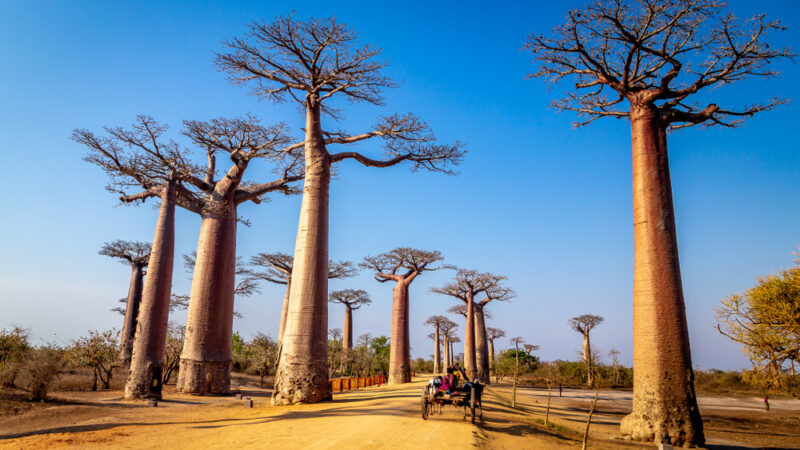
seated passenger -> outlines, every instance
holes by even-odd
[[[447,371],[447,375],[443,376],[441,388],[438,390],[441,392],[445,392],[446,394],[450,394],[456,390],[457,381],[453,373],[453,369],[448,367]]]

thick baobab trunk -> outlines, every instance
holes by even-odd
[[[477,371],[477,378],[481,383],[488,384],[490,383],[489,374],[489,355],[488,346],[483,308],[475,307],[475,352]]]
[[[454,353],[454,349],[453,342],[450,342],[449,347],[449,353],[450,363],[451,367],[456,361],[456,359]]]
[[[186,324],[186,332],[178,376],[177,389],[181,392],[197,394],[223,394],[228,392],[230,387],[230,371],[232,359],[232,330],[235,283],[236,248],[236,207],[231,194],[224,211],[204,215],[201,225]]]
[[[475,313],[474,300],[472,294],[470,293],[467,299],[467,314],[465,326],[464,349],[464,366],[468,379],[472,380],[477,377],[477,373],[475,347]]]
[[[346,304],[345,319],[344,323],[343,340],[343,348],[347,350],[352,349],[353,340],[352,319],[352,308],[350,304]]]
[[[393,300],[392,323],[390,347],[389,374],[388,382],[391,384],[408,383],[411,379],[409,333],[409,322],[408,318],[409,304],[408,285],[404,280],[400,280],[396,284],[393,290]]]
[[[291,274],[286,277],[287,285],[285,292],[282,309],[279,328],[278,339],[278,343],[279,347],[282,344],[288,312],[290,295],[291,281]]]
[[[583,359],[587,367],[587,385],[591,386],[594,384],[593,369],[593,364],[590,344],[589,333],[585,332],[583,335]]]
[[[120,338],[120,362],[124,367],[130,364],[136,328],[136,323],[142,296],[143,284],[143,268],[135,264],[131,264],[132,272],[126,305],[124,320],[122,331]]]
[[[141,306],[138,314],[131,363],[125,389],[125,399],[150,397],[161,398],[161,374],[163,367],[168,321],[174,254],[175,187],[170,184],[164,188],[162,193],[160,211],[148,264],[148,273],[144,283]]]
[[[493,370],[494,366],[494,350],[493,339],[489,340],[488,341],[489,363],[489,368],[490,372]]]
[[[701,418],[697,407],[686,317],[681,281],[666,140],[666,127],[653,111],[633,105],[631,110],[633,161],[633,191],[635,258],[633,299],[634,337],[634,384],[633,411],[621,422],[621,432],[636,440],[660,442],[668,435],[674,445],[704,445],[704,437]]]
[[[319,102],[309,95],[306,124],[305,159],[305,179],[294,258],[293,279],[290,290],[289,306],[272,400],[275,405],[318,402],[331,399],[332,395],[328,381],[327,337],[328,331],[328,232],[330,169],[330,157],[325,148],[320,122]]]
[[[435,328],[434,339],[435,343],[434,358],[434,370],[433,368],[434,374],[442,373],[441,366],[440,343],[440,332],[438,323],[436,323]]]
[[[446,368],[450,367],[451,366],[450,355],[449,347],[450,347],[448,338],[444,336],[443,341],[443,351],[444,355],[443,360],[445,368],[442,368],[442,372],[446,372]]]

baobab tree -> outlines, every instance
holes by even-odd
[[[409,308],[409,286],[420,274],[427,270],[437,270],[442,267],[432,267],[433,264],[443,259],[439,251],[428,251],[403,247],[398,247],[386,253],[364,258],[360,266],[365,269],[372,270],[375,274],[375,279],[382,283],[392,281],[396,284],[393,288],[392,326],[390,344],[390,357],[388,383],[392,384],[409,382],[411,378],[410,355]]]
[[[251,258],[250,264],[253,268],[250,272],[251,279],[265,281],[277,284],[286,285],[279,327],[278,340],[278,346],[281,347],[288,309],[293,267],[293,256],[282,253],[260,253]],[[358,272],[357,268],[350,262],[344,261],[328,261],[328,279],[340,279],[352,277]]]
[[[119,361],[121,365],[126,366],[130,364],[136,326],[136,320],[142,296],[144,273],[151,253],[151,244],[137,241],[117,240],[105,243],[98,253],[105,256],[119,259],[131,267],[131,279],[129,285],[128,295],[125,301],[124,320],[120,340],[120,350]]]
[[[502,286],[499,282],[492,285],[484,292],[485,298],[475,303],[474,307],[475,313],[475,345],[477,372],[477,376],[478,380],[485,384],[490,384],[490,355],[485,319],[491,317],[486,310],[487,304],[493,301],[507,301],[515,297],[515,293],[511,290]]]
[[[376,60],[381,50],[368,45],[358,46],[356,34],[334,18],[299,20],[288,14],[269,23],[252,23],[247,37],[233,39],[225,44],[231,52],[217,55],[218,68],[228,73],[233,84],[252,84],[255,94],[274,101],[294,100],[304,109],[306,118],[304,155],[306,172],[295,253],[294,282],[290,290],[290,304],[272,400],[273,404],[312,403],[332,398],[327,376],[327,284],[329,189],[332,165],[350,158],[368,167],[387,167],[410,161],[414,170],[422,169],[451,174],[451,166],[460,163],[464,153],[461,144],[438,145],[428,125],[411,114],[382,116],[373,128],[361,134],[352,134],[323,128],[323,115],[337,116],[339,112],[328,103],[336,98],[378,105],[382,103],[382,90],[396,85],[381,72],[386,63]],[[351,144],[376,138],[383,139],[386,159],[376,159],[355,151],[329,152],[329,146]]]
[[[454,334],[448,338],[449,346],[449,350],[450,364],[451,366],[456,363],[459,359],[459,355],[454,353],[454,344],[461,342],[460,338]],[[461,359],[463,364],[463,353],[461,353]]]
[[[346,289],[330,292],[329,301],[333,303],[339,303],[345,305],[344,333],[343,336],[343,349],[348,350],[353,349],[353,334],[352,311],[356,310],[365,305],[371,304],[372,300],[367,292],[363,290]]]
[[[442,368],[441,364],[442,360],[441,355],[441,325],[450,319],[440,315],[435,315],[428,318],[424,323],[424,325],[433,325],[435,330],[433,339],[435,344],[434,354],[433,356],[434,366],[433,373],[442,373]]]
[[[444,362],[445,368],[450,366],[453,364],[452,355],[452,341],[455,337],[455,332],[457,328],[457,324],[449,319],[445,318],[445,320],[441,322],[439,326],[441,335],[444,352]]]
[[[164,143],[162,137],[168,128],[156,122],[152,117],[140,115],[131,129],[115,128],[104,128],[108,136],[99,136],[88,130],[76,128],[71,136],[72,140],[88,147],[90,153],[83,159],[105,170],[110,179],[107,190],[120,195],[119,199],[124,204],[143,202],[152,197],[160,198],[160,208],[148,265],[148,273],[143,285],[142,298],[139,310],[129,373],[125,391],[125,399],[150,396],[160,398],[173,269],[175,205],[186,206],[189,198],[193,196],[187,187],[187,180],[199,174],[201,169],[189,161],[189,152],[171,140]]]
[[[491,382],[487,379],[483,381],[482,376],[485,373],[488,379],[489,368],[491,363],[489,355],[488,337],[485,325],[485,318],[493,318],[489,311],[484,308],[485,304],[482,305],[481,302],[475,302],[474,309],[474,321],[475,331],[474,336],[475,340],[473,348],[475,353],[475,357],[478,375],[477,378],[487,385]],[[454,306],[448,309],[448,313],[460,315],[466,319],[468,312],[467,305],[462,303]]]
[[[603,321],[603,317],[596,315],[587,314],[571,318],[568,323],[572,329],[582,334],[583,341],[582,344],[582,348],[583,360],[587,367],[587,383],[590,387],[594,385],[594,381],[592,353],[589,336],[592,329]]]
[[[509,341],[514,345],[515,349],[515,360],[514,379],[512,393],[512,407],[516,407],[516,393],[518,381],[519,367],[519,345],[524,343],[523,337],[514,337]]]
[[[608,351],[608,355],[610,356],[612,361],[612,365],[614,369],[614,384],[619,384],[619,357],[620,353],[618,349],[613,348]]]
[[[178,391],[189,393],[227,393],[230,385],[230,367],[232,359],[232,332],[236,263],[236,239],[239,205],[248,201],[259,203],[269,192],[296,193],[290,184],[303,178],[302,161],[295,151],[301,144],[290,145],[290,138],[284,125],[263,126],[253,116],[240,119],[216,119],[209,121],[185,121],[185,135],[196,145],[207,150],[208,164],[204,178],[194,177],[188,179],[199,193],[191,198],[191,208],[202,217],[192,283],[184,344],[177,384]],[[250,163],[256,159],[270,160],[274,164],[277,179],[259,184],[249,183],[243,178]],[[216,157],[220,153],[230,158],[230,166],[222,177],[217,178]]]
[[[584,7],[571,11],[565,24],[556,28],[551,37],[531,35],[525,45],[540,66],[532,76],[547,78],[553,83],[567,78],[576,80],[575,90],[553,104],[556,108],[577,112],[583,125],[603,117],[629,118],[631,125],[632,149],[635,259],[634,268],[634,411],[621,422],[621,432],[638,440],[661,442],[667,435],[675,445],[702,445],[704,441],[701,419],[697,407],[680,271],[667,148],[667,131],[698,125],[734,127],[747,117],[773,108],[785,102],[778,98],[737,109],[690,102],[695,95],[751,77],[771,78],[778,75],[773,63],[793,56],[790,49],[771,46],[765,41],[771,33],[783,29],[779,22],[767,20],[763,15],[741,24],[719,0],[595,0]]]
[[[466,306],[467,310],[465,327],[464,348],[464,364],[467,375],[471,380],[477,378],[484,383],[488,382],[488,344],[485,337],[485,325],[483,325],[482,336],[477,336],[480,338],[482,369],[479,374],[477,362],[476,345],[476,304],[475,297],[483,293],[488,297],[477,307],[482,309],[478,314],[483,315],[482,307],[494,298],[506,300],[513,297],[513,292],[499,285],[507,277],[494,275],[490,273],[480,273],[474,270],[457,269],[454,281],[440,288],[431,288],[431,292],[450,296],[461,300]],[[482,324],[486,323],[482,320]]]
[[[336,328],[329,330],[329,335],[330,339],[334,341],[338,341],[342,340],[343,334],[343,333],[342,329]]]
[[[489,364],[490,372],[493,368],[494,364],[494,340],[498,338],[506,337],[506,332],[501,329],[490,327],[486,327],[486,333],[488,342],[489,352]]]
[[[528,344],[524,344],[523,347],[529,356],[533,356],[531,353],[540,349],[540,345]]]

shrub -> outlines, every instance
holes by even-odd
[[[46,401],[48,391],[56,377],[62,365],[59,360],[43,354],[36,357],[26,362],[24,366],[27,373],[27,386],[25,386],[30,392],[31,400],[36,401]]]
[[[112,330],[104,332],[90,331],[89,336],[76,339],[67,352],[67,363],[72,367],[85,367],[93,369],[93,379],[92,390],[96,391],[98,387],[98,379],[102,382],[102,389],[109,389],[114,368],[118,367],[119,355],[119,333]]]
[[[0,384],[4,387],[13,387],[24,360],[32,349],[28,341],[30,331],[19,327],[15,327],[9,330],[5,329],[0,330]]]

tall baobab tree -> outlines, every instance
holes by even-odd
[[[277,284],[286,285],[279,327],[278,340],[279,348],[281,345],[288,311],[289,297],[291,285],[293,266],[293,256],[282,253],[260,253],[251,258],[250,264],[253,268],[250,273],[252,279],[265,281]],[[328,279],[340,279],[352,277],[357,273],[357,269],[351,262],[343,261],[328,261]]]
[[[424,325],[433,325],[435,330],[433,339],[435,344],[434,354],[433,358],[434,364],[434,373],[442,373],[441,343],[441,325],[450,319],[440,315],[435,315],[428,318],[424,323]]]
[[[479,381],[485,384],[490,384],[490,354],[485,319],[490,316],[486,310],[486,305],[492,301],[507,301],[515,297],[515,293],[511,290],[504,287],[498,283],[492,285],[484,292],[485,298],[475,303],[475,345],[477,372],[477,377]]]
[[[125,366],[130,364],[136,326],[137,315],[141,301],[144,275],[151,252],[151,243],[132,241],[117,240],[105,243],[98,253],[105,256],[119,259],[131,267],[131,279],[129,285],[128,295],[125,304],[124,321],[120,338],[120,352],[119,359],[121,364]]]
[[[246,38],[236,38],[226,43],[230,53],[219,54],[216,61],[219,68],[228,73],[233,84],[251,84],[257,95],[279,102],[287,98],[295,100],[305,111],[305,146],[303,150],[306,172],[295,253],[294,282],[290,290],[290,304],[272,400],[273,404],[312,403],[332,398],[327,375],[327,285],[329,190],[332,165],[350,158],[368,167],[389,167],[408,160],[414,168],[452,174],[450,167],[461,162],[464,152],[460,144],[437,145],[429,126],[413,115],[393,115],[381,117],[375,127],[359,135],[323,128],[323,115],[337,116],[339,112],[328,103],[336,98],[378,105],[382,103],[382,90],[396,85],[381,72],[386,63],[376,60],[381,50],[368,45],[358,46],[356,34],[334,18],[299,20],[288,14],[269,23],[252,23]],[[329,152],[329,146],[352,144],[375,138],[383,139],[386,159],[376,159],[355,151]]]
[[[457,327],[457,324],[449,319],[445,318],[445,320],[441,322],[439,326],[441,335],[444,352],[444,362],[445,368],[450,366],[453,364],[452,355],[452,341],[455,337],[455,331]]]
[[[608,351],[608,355],[610,356],[612,361],[612,365],[614,369],[614,384],[619,384],[619,359],[620,351],[615,348],[613,348]]]
[[[373,303],[369,295],[366,291],[362,290],[345,289],[331,292],[328,300],[333,303],[339,303],[345,305],[344,333],[343,336],[343,349],[348,350],[353,349],[353,330],[352,311],[356,310],[365,305]]]
[[[779,98],[733,110],[710,102],[704,106],[690,101],[696,94],[732,84],[747,77],[771,78],[778,75],[773,63],[793,56],[790,49],[771,46],[765,41],[772,32],[784,29],[778,21],[768,20],[762,15],[741,24],[719,0],[594,0],[585,7],[569,12],[566,23],[554,29],[552,37],[531,34],[525,45],[540,66],[532,76],[548,78],[553,83],[567,78],[576,80],[575,89],[553,105],[558,108],[579,113],[582,126],[605,116],[630,119],[633,154],[633,187],[635,259],[634,270],[634,411],[621,422],[621,432],[638,440],[660,442],[667,435],[675,445],[703,445],[704,437],[697,405],[680,271],[667,148],[667,131],[696,125],[733,127],[745,118],[785,103]]]
[[[161,397],[161,374],[163,369],[173,269],[175,205],[187,207],[187,201],[193,195],[187,187],[188,180],[201,172],[200,168],[189,161],[189,153],[172,140],[166,142],[161,138],[168,128],[156,122],[152,117],[140,115],[131,129],[105,127],[106,136],[99,136],[85,129],[73,130],[72,140],[88,147],[90,153],[83,159],[105,170],[110,179],[107,190],[120,195],[120,201],[124,204],[143,202],[152,197],[160,198],[160,208],[143,288],[128,379],[126,383],[125,398]]]
[[[248,117],[241,119],[216,119],[209,121],[186,121],[184,134],[197,146],[207,149],[208,165],[204,178],[193,177],[188,179],[199,192],[192,199],[191,205],[202,218],[200,230],[186,325],[185,339],[177,385],[178,391],[190,393],[227,393],[230,386],[230,367],[232,359],[232,332],[236,263],[236,240],[239,204],[249,201],[260,203],[269,192],[296,193],[289,183],[301,180],[303,176],[301,154],[294,152],[301,144],[291,145],[285,125],[262,126],[256,118]],[[259,184],[250,183],[245,180],[245,173],[251,162],[257,159],[268,159],[275,165],[276,179]],[[219,179],[215,159],[221,154],[227,156],[231,165]]]
[[[454,344],[461,342],[460,338],[454,334],[448,338],[449,344],[449,349],[450,365],[454,364],[459,360],[458,355],[454,353]],[[462,363],[463,361],[463,352],[462,355]]]
[[[540,349],[539,345],[528,344],[524,344],[523,347],[528,355],[529,356],[533,356],[531,353]]]
[[[491,383],[488,379],[490,359],[489,354],[488,337],[485,325],[485,318],[493,318],[487,309],[485,311],[485,305],[480,302],[475,302],[474,309],[474,322],[475,330],[474,337],[475,339],[473,348],[475,353],[475,358],[478,376],[477,377],[482,383],[487,384]],[[467,304],[458,304],[447,310],[452,314],[458,314],[466,319],[468,312]],[[485,373],[486,377],[482,378]]]
[[[594,385],[594,378],[592,354],[592,349],[590,343],[590,332],[594,327],[602,322],[604,318],[597,315],[585,314],[580,316],[574,317],[569,320],[569,324],[572,329],[582,334],[583,340],[583,360],[587,367],[587,383],[590,387]]]
[[[506,291],[507,299],[513,297],[513,292],[504,288],[500,284],[507,277],[494,275],[489,273],[480,273],[474,270],[457,269],[454,281],[440,288],[431,288],[431,292],[450,296],[458,299],[465,303],[467,309],[465,326],[464,349],[464,364],[467,375],[471,380],[479,377],[476,355],[476,304],[475,297],[481,294],[486,294],[489,299],[489,292],[494,291],[496,295],[500,295],[501,291]],[[485,338],[485,324],[482,337],[480,337],[483,359],[485,359],[485,370],[480,373],[480,382],[488,382],[488,345]],[[482,308],[489,301],[487,301],[478,307]],[[477,313],[482,315],[483,311]]]
[[[516,393],[518,381],[519,367],[519,345],[524,343],[523,337],[514,337],[509,341],[514,344],[515,350],[515,365],[513,386],[512,395],[512,407],[516,407]]]
[[[442,267],[431,267],[431,265],[443,259],[439,251],[429,251],[400,247],[379,255],[364,258],[361,267],[375,272],[375,279],[382,283],[391,281],[395,283],[393,290],[392,325],[390,344],[390,357],[388,382],[392,384],[409,382],[411,378],[410,355],[409,308],[409,286],[420,274],[427,270],[437,270]]]
[[[489,351],[489,366],[491,372],[494,366],[495,351],[494,353],[494,340],[498,338],[506,337],[506,332],[501,329],[490,327],[485,328],[487,332],[487,336]]]

